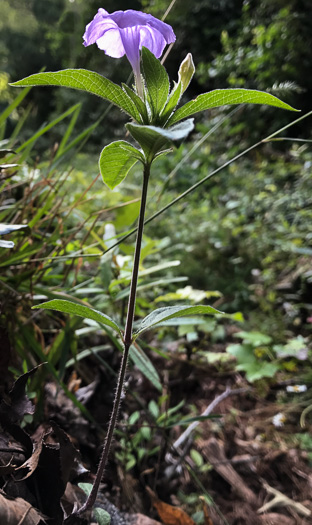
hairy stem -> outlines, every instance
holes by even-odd
[[[150,164],[144,165],[142,194],[139,218],[134,259],[131,283],[124,338],[124,350],[121,362],[112,412],[102,453],[95,479],[92,489],[84,505],[75,513],[79,515],[92,508],[96,500],[97,495],[106,465],[114,432],[117,421],[123,391],[129,351],[132,341],[133,323],[135,307],[136,295],[139,267],[142,240],[144,225],[144,220],[146,204],[148,184],[150,171]]]
[[[141,203],[137,234],[136,244],[133,267],[132,277],[131,281],[127,315],[124,338],[124,342],[125,346],[131,344],[132,340],[132,331],[136,297],[136,293],[138,277],[141,248],[141,247],[144,224],[145,209],[146,205],[147,191],[150,172],[150,165],[148,164],[144,166],[143,183]]]

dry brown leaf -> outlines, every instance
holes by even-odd
[[[25,414],[34,414],[35,407],[26,394],[26,385],[28,380],[38,369],[41,365],[38,366],[19,377],[15,382],[7,397],[7,400],[2,399],[0,406],[0,417],[2,425],[6,427],[9,423],[14,424],[21,422]]]
[[[21,498],[10,499],[0,492],[0,523],[7,525],[37,525],[41,522],[42,523],[46,523],[43,518],[43,515],[41,514],[33,507],[27,502]]]
[[[164,525],[196,525],[193,519],[186,514],[181,508],[170,505],[159,500],[153,491],[147,487],[147,489],[150,495],[153,505],[156,509]]]
[[[210,514],[207,503],[206,503],[205,499],[201,496],[198,498],[201,500],[204,514],[204,525],[213,525],[212,518],[211,520]]]
[[[37,468],[40,457],[41,451],[42,453],[43,443],[44,433],[42,433],[42,434],[38,440],[35,444],[33,453],[21,466],[16,469],[17,471],[21,470],[23,472],[25,469],[25,474],[20,480],[24,480],[31,476]]]

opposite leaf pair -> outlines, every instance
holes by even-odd
[[[109,188],[113,189],[122,182],[133,165],[138,161],[150,165],[159,155],[167,153],[171,145],[180,143],[194,129],[193,119],[187,118],[204,110],[221,106],[248,103],[269,105],[290,110],[294,109],[271,94],[255,90],[237,89],[219,89],[199,95],[196,99],[190,101],[181,107],[177,107],[195,72],[192,57],[189,53],[180,66],[177,80],[170,93],[170,82],[166,71],[160,62],[147,48],[143,47],[142,52],[143,78],[143,99],[125,83],[121,87],[97,73],[81,69],[68,69],[63,71],[34,74],[11,85],[16,86],[57,85],[86,91],[109,101],[118,107],[134,120],[126,125],[128,130],[141,147],[141,151],[126,141],[116,141],[105,147],[101,152],[99,164],[103,180]]]

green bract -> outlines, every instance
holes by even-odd
[[[146,162],[151,163],[158,154],[168,148],[172,144],[178,144],[187,137],[194,127],[193,119],[189,119],[185,121],[169,128],[168,129],[151,125],[142,125],[131,123],[125,125],[133,137],[140,145],[144,153]]]

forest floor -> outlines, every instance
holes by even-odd
[[[304,394],[285,395],[285,381],[260,381],[252,386],[228,364],[218,367],[206,364],[195,354],[189,359],[182,353],[171,351],[171,358],[166,360],[153,354],[153,361],[163,380],[162,396],[135,368],[128,370],[127,387],[111,456],[96,505],[111,513],[111,525],[140,524],[191,525],[199,522],[205,525],[295,525],[312,523],[312,472],[308,438],[312,428],[307,420],[304,430],[300,425],[300,416],[308,401]],[[4,481],[1,499],[6,494],[14,498],[16,521],[0,521],[9,525],[41,523],[38,517],[30,521],[19,521],[25,509],[18,515],[17,497],[22,498],[45,515],[52,517],[47,523],[62,524],[64,508],[69,514],[74,503],[80,504],[86,497],[77,483],[93,481],[104,433],[112,406],[116,378],[111,370],[117,370],[120,356],[109,350],[104,359],[110,370],[91,358],[86,359],[67,379],[67,387],[86,408],[97,424],[90,423],[69,397],[51,380],[45,383],[41,403],[37,407],[43,424],[19,425],[20,416],[33,411],[25,394],[25,385],[32,372],[24,375],[16,382],[11,393],[1,404],[0,417],[3,430],[1,434],[2,448],[0,472]],[[89,512],[80,523],[93,523],[94,519]],[[180,437],[190,426],[194,427],[184,441]],[[214,351],[223,351],[222,345],[215,345]],[[190,420],[181,425],[181,418]],[[204,413],[202,418],[194,417]]]

